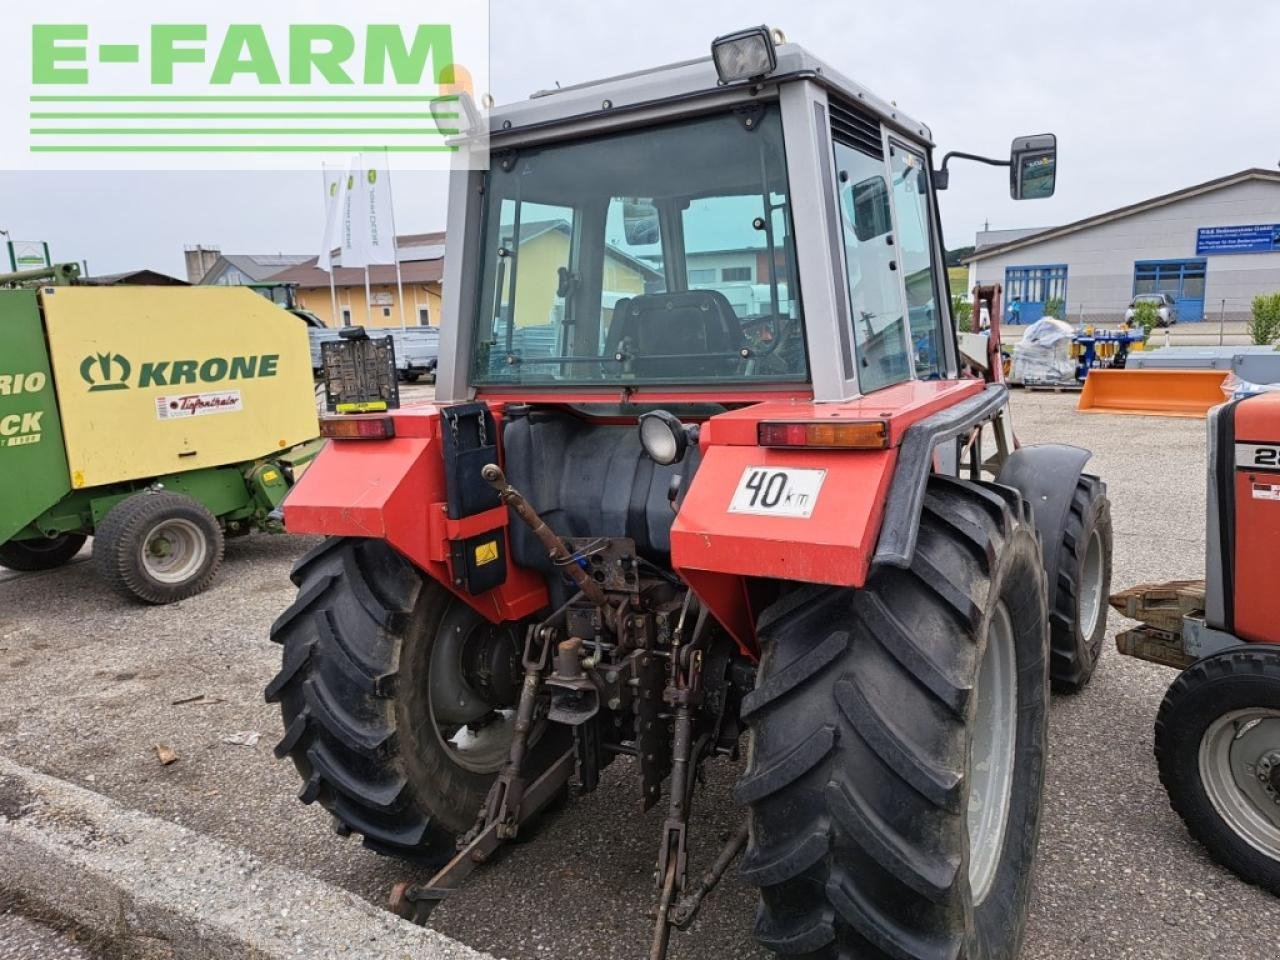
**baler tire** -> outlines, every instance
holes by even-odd
[[[1016,956],[1025,925],[1043,793],[1048,701],[1047,618],[1043,564],[1028,506],[1012,488],[934,477],[928,488],[911,569],[879,567],[861,590],[810,584],[790,590],[764,611],[757,625],[762,654],[756,689],[744,699],[742,713],[750,728],[748,766],[734,796],[749,807],[750,835],[742,873],[761,890],[755,936],[773,952],[816,960],[857,957],[861,960],[1004,960]],[[1008,671],[1018,682],[991,685],[1006,692],[1004,815],[991,835],[1000,844],[979,873],[984,889],[976,904],[970,876],[970,782],[989,785],[968,764],[985,701],[973,693],[986,657],[997,620],[1008,627],[995,649],[1008,651]]]
[[[225,539],[217,518],[200,502],[186,495],[164,490],[146,490],[131,495],[110,509],[94,532],[93,562],[106,583],[123,596],[155,605],[174,603],[203,592],[214,579],[223,559]],[[188,574],[173,580],[160,579],[148,569],[143,557],[150,537],[164,524],[171,525],[201,551],[199,561]]]
[[[290,576],[299,589],[295,602],[272,624],[271,639],[283,646],[283,667],[265,690],[266,701],[280,704],[285,733],[275,749],[277,758],[290,758],[304,782],[298,798],[308,805],[317,802],[333,816],[338,834],[358,833],[368,849],[390,856],[439,863],[453,855],[456,837],[472,827],[496,774],[469,769],[455,761],[438,736],[430,708],[428,676],[438,628],[460,601],[381,540],[332,537],[301,557]],[[526,756],[528,780],[536,778],[573,743],[570,729],[548,723]]]
[[[1069,507],[1062,541],[1059,547],[1057,584],[1053,585],[1050,621],[1050,672],[1053,691],[1061,693],[1077,693],[1084,689],[1092,678],[1103,649],[1107,623],[1107,601],[1110,595],[1113,536],[1110,505],[1103,482],[1095,476],[1084,474],[1079,479]],[[1089,591],[1083,607],[1093,609],[1093,624],[1082,624],[1082,590]]]
[[[0,545],[0,565],[14,571],[25,572],[43,571],[61,567],[71,560],[82,548],[87,538],[84,534],[68,533],[54,538],[39,540],[10,541]]]
[[[1280,854],[1270,857],[1233,826],[1210,797],[1202,768],[1202,744],[1216,721],[1238,711],[1265,711],[1280,718],[1280,651],[1266,644],[1254,644],[1246,648],[1230,649],[1204,658],[1182,672],[1168,690],[1158,712],[1155,727],[1154,748],[1160,779],[1168,794],[1171,806],[1191,834],[1214,860],[1248,882],[1280,897]],[[1274,742],[1269,754],[1280,758],[1280,742]],[[1280,846],[1274,826],[1271,831],[1272,847]],[[1278,721],[1270,719],[1272,731]]]

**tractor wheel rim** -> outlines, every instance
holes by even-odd
[[[467,771],[486,775],[498,772],[509,757],[514,730],[516,710],[512,709],[495,709],[472,723],[460,724],[443,720],[433,703],[435,685],[428,681],[427,688],[430,719],[435,735],[452,760]],[[461,660],[442,655],[447,649],[438,640],[432,651],[430,670],[455,670],[462,674],[463,668]],[[447,616],[441,624],[440,630],[455,629],[460,627]],[[471,629],[488,629],[489,625],[477,615]],[[529,738],[532,743],[538,730],[536,725]]]
[[[1275,767],[1280,763],[1280,710],[1269,708],[1253,708],[1229,712],[1213,722],[1202,736],[1199,753],[1199,770],[1202,783],[1212,806],[1234,833],[1256,850],[1273,860],[1280,860],[1280,790],[1276,789]]]
[[[969,879],[975,904],[982,902],[990,891],[997,875],[1010,814],[1017,735],[1017,674],[1014,629],[1006,606],[1002,600],[993,612],[973,694],[976,704],[968,774],[967,824],[970,842]]]
[[[1078,614],[1081,636],[1087,639],[1093,636],[1103,605],[1103,551],[1101,535],[1097,528],[1091,534],[1086,552],[1079,589],[1079,607]]]
[[[194,577],[203,566],[208,555],[209,547],[206,537],[199,527],[191,521],[183,518],[172,518],[157,523],[147,534],[142,543],[140,560],[148,575],[158,582],[169,584],[181,584]]]

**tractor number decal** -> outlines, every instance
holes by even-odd
[[[1266,445],[1238,443],[1235,445],[1236,461],[1236,467],[1245,469],[1275,470],[1280,471],[1280,445]]]
[[[784,468],[749,466],[742,474],[729,506],[730,513],[800,518],[810,518],[827,472],[821,469]]]

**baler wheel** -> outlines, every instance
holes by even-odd
[[[1109,502],[1103,482],[1097,477],[1086,474],[1080,477],[1069,507],[1063,538],[1059,549],[1057,583],[1051,598],[1050,633],[1050,672],[1053,690],[1062,694],[1082,691],[1092,677],[1103,649],[1107,620],[1107,604],[1110,593],[1113,536]]]
[[[514,704],[520,691],[519,647],[524,638],[514,623],[494,626],[379,539],[331,538],[301,557],[290,575],[299,589],[295,602],[273,624],[270,637],[283,646],[283,667],[265,690],[266,700],[280,704],[285,732],[274,753],[291,759],[304,782],[298,797],[305,803],[317,802],[333,816],[338,834],[359,834],[367,848],[389,855],[440,863],[454,853],[456,837],[473,826],[492,782],[508,755]],[[570,728],[544,721],[532,731],[525,775],[532,781],[573,742]]]
[[[27,572],[49,570],[65,565],[79,552],[86,540],[86,535],[70,533],[49,539],[12,541],[0,545],[0,565],[15,571]]]
[[[824,960],[856,956],[865,960],[1002,960],[1017,954],[1025,923],[1043,792],[1048,703],[1047,610],[1042,559],[1028,507],[1013,488],[935,477],[928,489],[911,569],[880,567],[861,590],[808,584],[786,592],[762,614],[757,629],[763,653],[755,688],[742,705],[751,733],[748,767],[735,796],[750,808],[751,828],[743,874],[760,889],[756,937],[775,953]]]
[[[108,511],[94,533],[93,560],[103,579],[123,596],[158,605],[176,602],[203,592],[212,581],[223,559],[224,535],[215,516],[199,501],[176,492],[146,490],[127,497]]]

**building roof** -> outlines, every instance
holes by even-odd
[[[267,278],[271,283],[290,283],[302,288],[327,288],[330,284],[330,274],[317,266],[318,257],[311,257],[305,261]],[[443,275],[443,258],[402,261],[400,265],[400,278],[403,284],[419,284],[440,283]],[[365,272],[362,268],[336,266],[334,270],[333,282],[336,287],[362,287],[365,282]],[[374,265],[368,269],[370,284],[380,286],[395,285],[397,281],[395,265]]]
[[[1250,168],[1226,176],[1207,181],[1166,194],[1079,220],[1062,226],[1045,229],[1017,239],[980,248],[963,262],[970,263],[1049,240],[1067,236],[1100,225],[1118,220],[1200,195],[1253,180],[1259,180],[1280,184],[1280,171],[1257,168]]]
[[[304,262],[309,258],[305,255],[289,255],[283,254],[251,255],[222,254],[214,264],[200,280],[200,284],[208,284],[232,267],[254,282],[265,281],[285,268]]]
[[[80,278],[78,284],[97,286],[135,285],[164,286],[189,286],[188,282],[172,276],[145,268],[137,270],[119,273]]]

